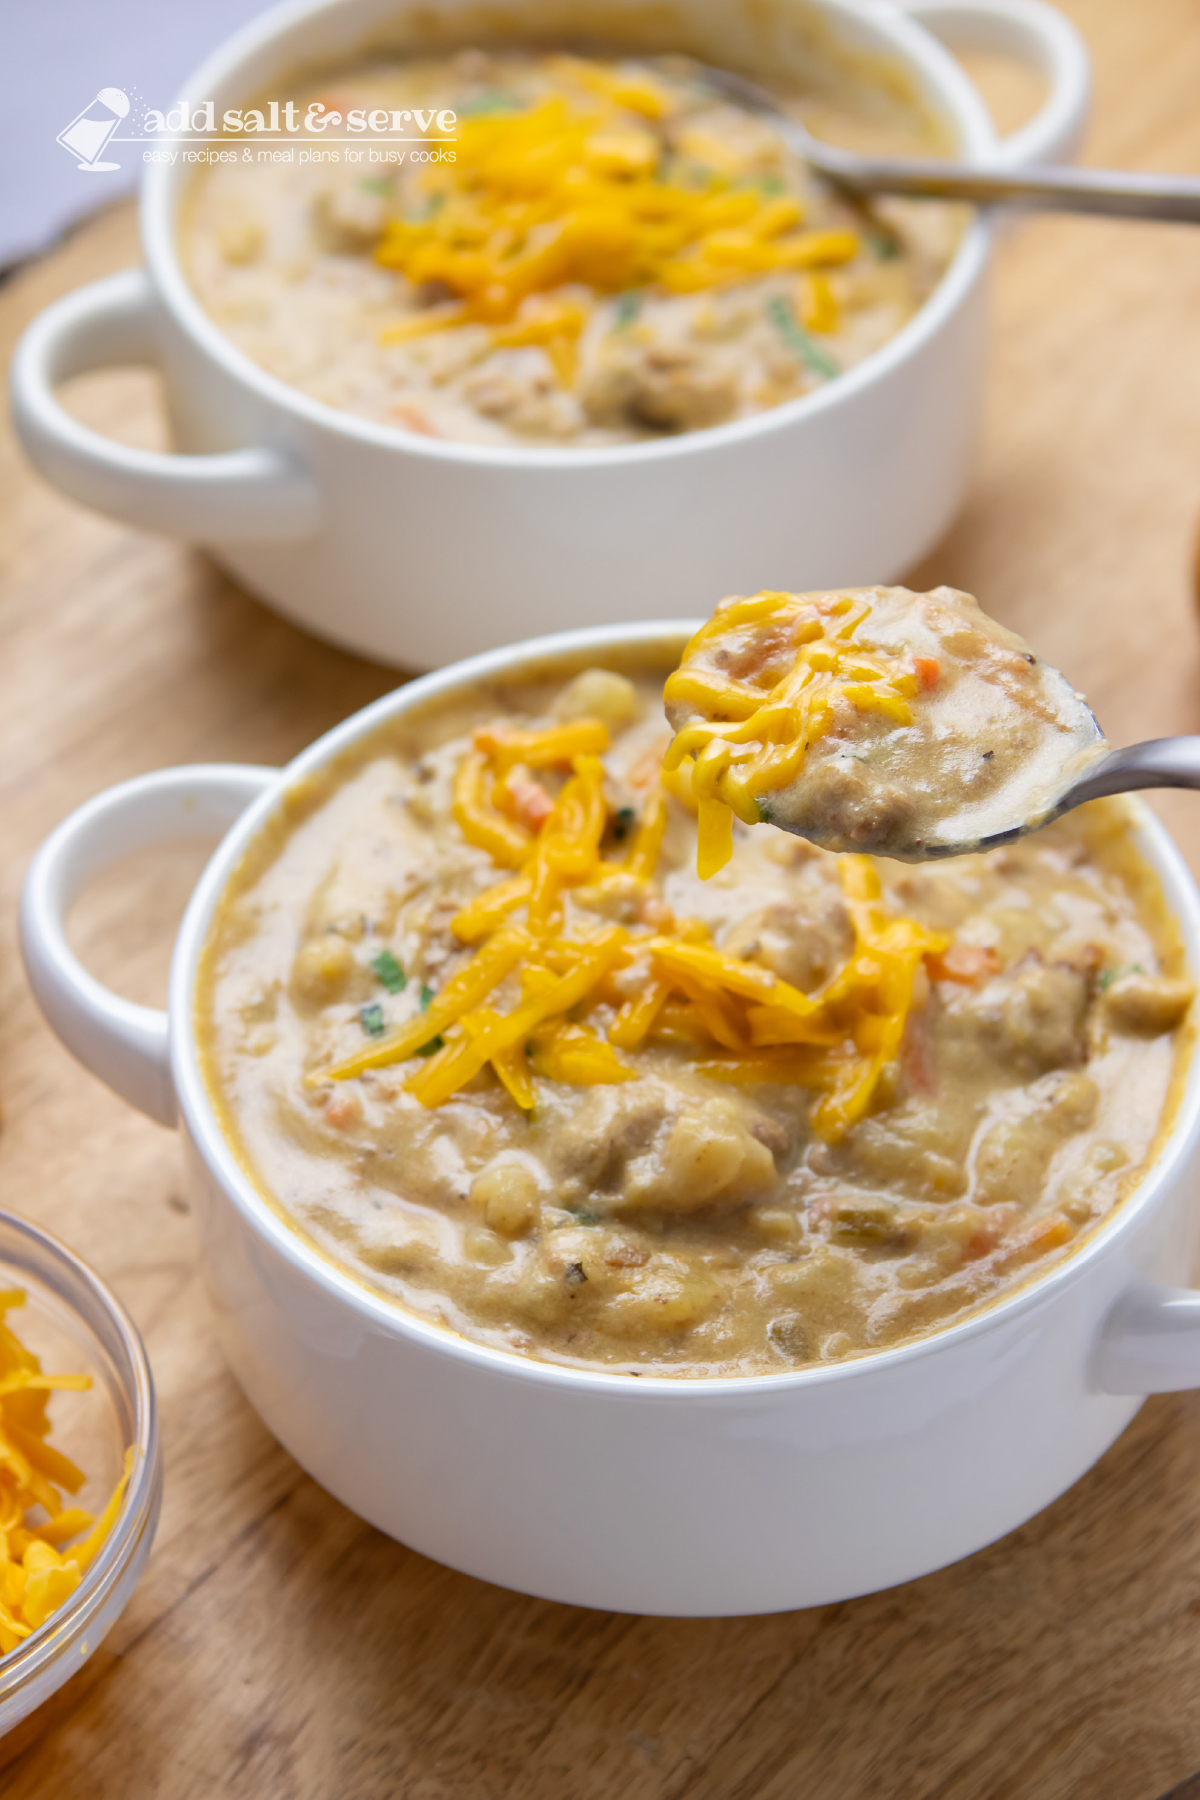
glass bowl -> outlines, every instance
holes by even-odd
[[[135,1446],[131,1478],[115,1523],[77,1590],[38,1630],[0,1660],[0,1734],[10,1730],[75,1674],[95,1651],[124,1608],[145,1564],[158,1519],[162,1487],[161,1455],[153,1383],[141,1336],[118,1300],[79,1259],[47,1233],[10,1213],[0,1211],[0,1288],[20,1288],[26,1292],[26,1303],[10,1313],[8,1321],[23,1344],[41,1358],[45,1373],[88,1373],[94,1382],[87,1392],[57,1391],[50,1396],[51,1442],[85,1470],[86,1484],[69,1500],[99,1515],[120,1476],[126,1446]]]

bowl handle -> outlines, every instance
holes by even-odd
[[[65,925],[71,906],[91,877],[120,857],[157,844],[188,837],[221,835],[255,798],[278,779],[278,770],[247,765],[199,765],[164,769],[105,790],[72,813],[41,846],[28,870],[21,898],[20,945],[31,988],[51,1028],[72,1054],[117,1093],[162,1125],[174,1125],[178,1113],[170,1063],[168,1013],[125,1000],[103,985],[81,965],[66,940]]]
[[[1060,11],[1040,0],[894,0],[900,9],[953,50],[977,50],[1006,55],[1033,67],[1044,77],[1049,91],[1043,106],[1024,126],[1001,141],[994,159],[997,165],[1011,169],[1070,160],[1077,149],[1087,118],[1092,84],[1089,52],[1078,30]]]
[[[273,447],[261,445],[208,455],[167,454],[133,448],[106,438],[82,425],[58,403],[54,384],[101,367],[157,363],[157,302],[145,272],[134,268],[83,287],[46,308],[26,329],[12,357],[11,399],[14,422],[23,447],[41,473],[77,501],[133,526],[201,541],[222,542],[303,537],[317,529],[320,499],[313,478]]]
[[[1200,1388],[1200,1291],[1139,1282],[1118,1300],[1106,1319],[1092,1360],[1091,1385],[1103,1393],[1121,1395],[1144,1395]]]

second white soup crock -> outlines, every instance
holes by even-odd
[[[256,366],[211,321],[188,286],[177,247],[180,209],[192,171],[180,161],[147,168],[141,204],[145,267],[91,285],[53,305],[29,328],[13,362],[13,412],[23,444],[41,471],[73,498],[131,524],[203,542],[246,587],[304,626],[353,649],[410,668],[430,667],[496,644],[570,625],[706,612],[726,592],[893,580],[930,546],[957,513],[972,466],[984,369],[988,220],[976,218],[934,294],[895,339],[819,392],[745,420],[650,443],[592,449],[502,448],[434,441],[327,407]],[[213,99],[217,116],[305,66],[341,60],[382,33],[393,46],[454,46],[477,37],[579,38],[692,49],[708,60],[766,73],[803,69],[815,36],[898,74],[967,160],[1013,166],[1067,155],[1082,124],[1088,93],[1088,59],[1073,26],[1040,0],[825,0],[608,0],[596,14],[580,0],[524,0],[484,18],[474,0],[289,0],[232,38],[184,86],[188,98]],[[53,385],[89,368],[143,362],[161,369],[176,456],[133,450],[85,429],[59,404]],[[1046,106],[1027,127],[999,145],[981,98],[934,33],[957,45],[1005,51],[1040,69],[1050,88]]]
[[[389,1302],[318,1252],[253,1185],[221,1132],[200,1073],[193,1017],[198,961],[214,910],[240,858],[289,790],[380,724],[482,681],[576,668],[619,655],[623,646],[661,646],[664,667],[676,661],[687,632],[675,624],[580,631],[484,655],[406,686],[337,727],[283,770],[230,766],[167,769],[104,792],[69,818],[39,851],[24,888],[21,933],[28,976],[49,1022],[76,1056],[125,1098],[181,1133],[203,1272],[227,1358],[254,1407],[303,1468],[356,1513],[421,1552],[476,1576],[549,1599],[620,1611],[681,1615],[748,1614],[827,1603],[911,1579],[979,1549],[1042,1509],[1095,1462],[1151,1392],[1200,1384],[1200,1295],[1171,1285],[1188,1280],[1195,1225],[1200,1079],[1194,1062],[1169,1136],[1145,1180],[1069,1259],[980,1313],[925,1338],[839,1364],[742,1379],[642,1378],[544,1363],[469,1341]],[[189,833],[227,829],[188,906],[174,954],[167,1013],[121,1001],[82,969],[63,935],[67,909],[88,878],[118,855]],[[1200,897],[1163,827],[1137,807],[1139,838],[1179,921],[1192,973],[1200,969]]]

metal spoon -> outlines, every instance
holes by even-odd
[[[835,147],[814,138],[800,121],[781,111],[778,101],[767,91],[741,75],[704,64],[694,64],[696,71],[717,93],[766,118],[796,155],[842,188],[858,194],[886,194],[949,199],[982,204],[1007,202],[1035,208],[1200,224],[1200,177],[1053,166],[1012,171],[975,168],[930,158],[869,157]]]
[[[997,849],[1034,832],[1090,800],[1148,788],[1200,788],[1200,735],[1152,740],[1115,750],[1108,747],[1097,722],[1088,708],[1088,722],[1094,734],[1090,745],[1078,743],[1062,761],[1063,784],[1056,792],[1052,784],[1041,789],[1041,802],[1026,816],[995,829],[958,837],[925,837],[850,844],[831,834],[827,839],[788,821],[786,814],[773,810],[770,824],[834,850],[855,848],[909,862],[945,859]],[[1067,691],[1066,678],[1051,670]]]
[[[1181,736],[1148,741],[1113,750],[1093,763],[1086,773],[1065,789],[1048,812],[972,844],[938,846],[932,853],[939,857],[995,848],[1013,841],[1092,799],[1148,788],[1200,788],[1200,736]]]

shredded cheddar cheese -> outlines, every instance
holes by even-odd
[[[810,747],[833,727],[840,707],[881,713],[901,727],[914,721],[910,702],[921,688],[921,677],[907,661],[857,636],[869,608],[845,595],[832,594],[815,601],[784,593],[766,592],[725,605],[694,635],[664,690],[666,701],[693,705],[704,715],[675,734],[663,764],[678,793],[686,790],[699,816],[698,873],[707,880],[731,858],[733,816],[753,825],[767,816],[763,797],[797,779]],[[763,636],[767,650],[757,668],[738,676],[695,664],[698,656],[726,637],[733,653],[746,627]],[[781,673],[777,663],[782,655],[788,664]]]
[[[839,311],[836,298],[828,277],[820,271],[814,270],[801,277],[798,312],[806,330],[826,334],[836,331],[839,323]]]
[[[130,1475],[133,1451],[126,1452],[125,1469],[99,1519],[79,1508],[64,1506],[60,1489],[75,1494],[86,1478],[73,1462],[46,1441],[51,1426],[46,1414],[47,1396],[52,1390],[88,1390],[92,1384],[90,1375],[43,1375],[38,1358],[25,1348],[5,1321],[7,1312],[25,1302],[21,1290],[0,1291],[0,1655],[9,1653],[48,1620],[75,1592],[116,1520]]]
[[[769,192],[736,148],[717,155],[683,139],[682,157],[672,152],[657,124],[679,104],[666,87],[580,58],[554,58],[558,91],[531,105],[466,118],[459,123],[454,162],[436,163],[423,176],[425,206],[419,217],[390,219],[376,251],[377,261],[417,285],[435,283],[455,296],[386,328],[380,341],[394,343],[460,323],[487,324],[495,345],[545,344],[565,386],[571,380],[575,345],[590,315],[577,290],[608,294],[652,285],[671,293],[701,292],[776,271],[819,271],[851,260],[860,247],[854,231],[804,229],[804,206],[795,196]],[[808,291],[822,322],[832,317],[832,300],[820,285]]]
[[[607,862],[600,852],[611,814],[604,792],[607,727],[590,718],[540,730],[480,729],[459,767],[454,784],[455,817],[466,840],[509,874],[464,905],[451,922],[455,935],[474,952],[418,1016],[348,1058],[307,1077],[310,1083],[344,1080],[427,1053],[405,1085],[424,1106],[439,1106],[489,1067],[518,1107],[530,1113],[535,1102],[534,1077],[580,1086],[624,1082],[638,1073],[625,1057],[654,1042],[683,1044],[693,1051],[696,1072],[727,1082],[775,1081],[815,1089],[814,1129],[834,1140],[865,1114],[900,1050],[921,959],[941,957],[952,939],[886,912],[876,871],[867,857],[845,856],[838,865],[854,932],[853,954],[822,990],[810,996],[760,965],[720,951],[698,920],[676,920],[654,889],[668,804],[660,788],[649,794],[623,862]],[[538,830],[515,826],[503,809],[511,802],[513,773],[557,769],[564,778],[555,798],[541,787],[546,802]],[[581,927],[579,914],[630,888],[643,894],[640,924]],[[864,652],[856,647],[845,659],[846,680],[867,681]],[[564,936],[564,897],[574,892],[573,922]],[[833,614],[835,626],[854,628],[844,611]]]

